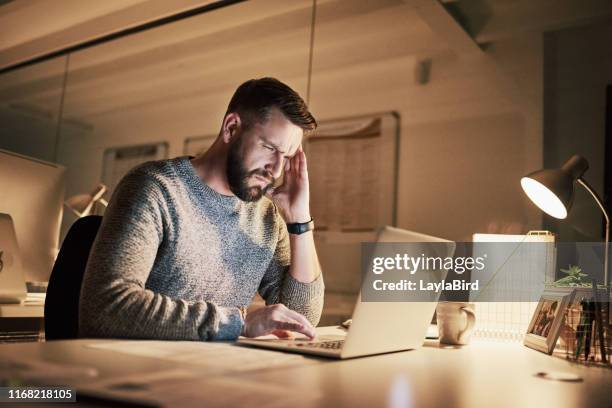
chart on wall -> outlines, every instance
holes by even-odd
[[[308,137],[304,144],[308,162],[312,216],[315,221],[315,238],[319,258],[326,275],[326,287],[329,292],[355,293],[359,291],[361,248],[361,243],[375,240],[378,227],[385,225],[396,225],[398,151],[399,145],[399,117],[392,113],[382,113],[350,118],[321,121],[314,135]]]
[[[104,154],[102,177],[103,183],[107,186],[111,195],[118,183],[129,170],[142,163],[153,160],[159,160],[168,158],[168,145],[165,141],[160,143],[139,145],[135,146],[117,147],[107,149]]]
[[[395,225],[396,204],[398,125],[397,116],[390,113],[354,118],[323,121],[313,136],[308,138],[305,149],[308,157],[309,177],[311,188],[311,209],[319,231],[356,232],[374,231],[380,225]]]

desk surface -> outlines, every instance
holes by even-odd
[[[0,345],[0,361],[18,356],[22,359],[94,367],[99,372],[96,381],[132,374],[141,375],[177,369],[194,373],[197,377],[190,401],[195,405],[211,406],[210,401],[221,401],[225,406],[264,401],[277,390],[283,393],[283,405],[288,402],[296,406],[398,406],[423,407],[432,406],[455,407],[608,407],[612,406],[612,369],[582,366],[532,350],[515,343],[475,341],[463,348],[442,348],[434,341],[427,341],[424,347],[417,350],[339,361],[309,357],[285,367],[267,367],[210,375],[211,371],[203,365],[187,361],[182,363],[91,347],[92,344],[111,344],[114,340],[83,340]],[[576,374],[582,378],[581,382],[565,383],[537,378],[535,374],[542,371],[562,371]],[[231,344],[224,345],[245,357],[250,350]],[[95,379],[79,378],[70,385],[86,385]],[[238,391],[250,389],[248,397]],[[199,343],[205,351],[207,343]]]

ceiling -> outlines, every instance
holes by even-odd
[[[15,65],[54,51],[60,50],[128,28],[138,26],[148,22],[199,7],[209,5],[217,2],[212,0],[174,0],[170,2],[162,0],[116,0],[94,1],[68,0],[16,0],[0,2],[0,68]]]
[[[225,100],[241,78],[273,73],[284,78],[303,94],[307,92],[312,20],[312,0],[257,0],[237,4],[72,53],[69,58],[59,57],[0,76],[0,107],[51,118],[55,117],[65,81],[64,118],[87,128],[109,126],[126,118],[147,118],[172,114],[173,118],[192,115],[211,101]],[[407,65],[434,53],[478,51],[486,44],[530,32],[539,32],[587,24],[612,17],[612,2],[605,0],[537,0],[470,0],[444,1],[444,9],[452,18],[440,13],[434,0],[318,0],[316,10],[314,68],[319,72],[341,72],[374,61],[404,61]],[[114,17],[130,14],[132,21],[143,21],[142,15],[165,12],[157,0],[111,0],[103,2],[84,2],[76,0],[62,0],[64,8],[45,0],[24,1],[0,2],[0,57],[20,54],[19,49],[31,49],[33,43],[51,40],[67,43],[79,41],[79,27],[98,26],[102,32],[118,22]],[[175,3],[182,7],[193,7],[207,2],[183,0]],[[360,44],[368,53],[352,52],[350,44]],[[91,27],[81,32],[88,38],[92,35]]]
[[[187,10],[216,3],[211,0],[175,0],[171,2],[163,0],[108,0],[101,2],[74,0],[0,0],[0,68],[10,66],[44,54],[130,27],[138,25]],[[486,43],[527,31],[545,31],[586,24],[612,16],[612,3],[608,0],[497,0],[441,0],[446,8],[477,42]],[[404,4],[415,7],[438,0],[403,0]],[[261,10],[255,13],[262,15],[274,9],[258,2]],[[328,0],[318,0],[319,5],[326,4]],[[284,4],[280,10],[288,8]]]

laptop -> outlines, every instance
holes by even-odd
[[[27,294],[26,287],[14,225],[11,216],[7,214],[0,213],[0,303],[6,304],[9,303],[20,303],[26,299]]]
[[[309,354],[332,358],[341,359],[408,350],[420,347],[423,343],[438,301],[439,293],[431,295],[431,301],[405,302],[399,301],[361,302],[361,292],[356,302],[352,317],[352,322],[344,335],[321,335],[312,340],[302,337],[294,339],[252,339],[242,338],[238,340],[238,344],[304,354]],[[411,255],[417,257],[423,255],[428,256],[451,257],[455,250],[455,242],[423,234],[386,226],[378,232],[377,243],[418,243],[410,247]],[[417,280],[420,274],[435,274],[435,280],[440,281],[445,278],[448,271],[443,269],[436,271],[416,271]]]

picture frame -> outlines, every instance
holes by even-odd
[[[575,293],[575,288],[567,287],[569,288],[549,288],[545,289],[541,296],[527,329],[523,345],[548,354],[552,354],[559,336],[560,332],[567,309],[573,300]]]

